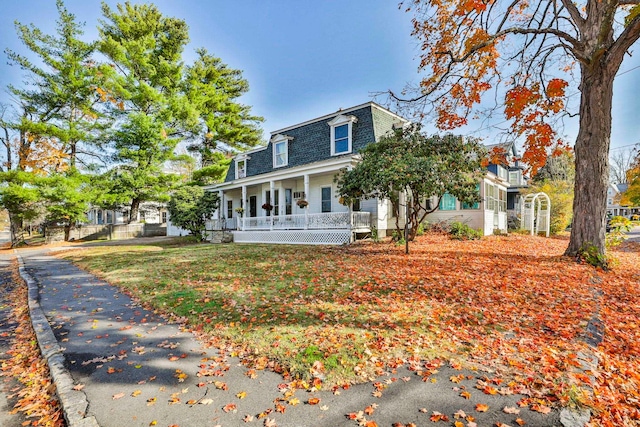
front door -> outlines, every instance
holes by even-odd
[[[249,216],[252,217],[256,217],[257,215],[257,196],[250,196],[249,201]]]

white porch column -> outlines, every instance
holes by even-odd
[[[275,193],[275,183],[272,179],[270,182],[270,196],[268,202],[272,207],[272,209],[270,212],[270,228],[271,232],[273,230],[273,226],[275,213],[273,208],[275,205],[275,201],[274,197]]]
[[[225,205],[224,202],[224,194],[223,190],[219,190],[218,193],[219,201],[219,205],[217,217],[219,223],[220,223],[224,214],[223,215]]]
[[[305,201],[306,199],[308,203],[309,201],[309,175],[305,173],[304,178],[304,189]],[[304,229],[308,229],[308,215],[309,205],[306,205],[308,206],[304,209],[305,215]]]
[[[242,194],[241,207],[243,208],[243,212],[240,216],[241,226],[241,230],[244,231],[245,229],[245,224],[244,217],[245,219],[246,206],[247,190],[246,185],[242,185]]]

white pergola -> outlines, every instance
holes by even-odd
[[[531,235],[536,235],[541,232],[545,233],[547,238],[549,236],[550,228],[550,218],[551,206],[550,199],[547,194],[542,192],[538,193],[525,195],[522,205],[521,218],[521,228],[530,231]]]

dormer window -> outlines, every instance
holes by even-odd
[[[272,140],[273,156],[273,167],[276,168],[286,166],[288,165],[288,142],[293,138],[283,135],[279,134],[274,136]]]
[[[237,159],[236,162],[236,179],[239,179],[247,177],[246,172],[247,163],[248,157],[243,157],[245,158]]]
[[[331,128],[331,156],[347,154],[352,152],[352,128],[353,123],[357,122],[357,118],[353,116],[349,116],[339,115],[328,123]]]

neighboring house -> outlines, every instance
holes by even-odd
[[[395,228],[396,219],[390,201],[377,199],[361,200],[350,206],[340,204],[334,179],[342,169],[354,167],[359,160],[358,151],[398,127],[407,125],[409,121],[372,102],[349,108],[272,132],[268,145],[234,156],[224,183],[205,187],[209,191],[218,191],[221,205],[207,229],[219,230],[223,229],[232,230],[235,242],[322,244],[347,244],[360,233],[371,233],[375,228],[380,236],[390,234]],[[493,233],[496,229],[506,231],[508,199],[511,177],[514,188],[523,184],[522,169],[514,164],[513,170],[500,166],[488,171],[478,189],[483,202],[470,205],[462,204],[448,194],[443,197],[438,210],[427,217],[427,221],[459,220],[483,231],[485,235]],[[168,235],[185,235],[184,231],[172,226],[168,221]]]
[[[607,191],[607,213],[611,216],[619,216],[630,217],[633,215],[640,215],[640,207],[623,206],[620,203],[623,193],[627,190],[629,184],[623,183],[621,184],[609,184]]]
[[[522,194],[522,190],[528,187],[527,180],[525,173],[526,167],[522,164],[514,142],[509,142],[500,144],[486,145],[487,149],[491,151],[497,148],[504,153],[505,164],[490,164],[487,169],[503,180],[508,181],[507,196],[507,213],[514,214],[520,213],[521,209]]]
[[[129,220],[129,210],[126,208],[115,210],[102,209],[97,207],[93,207],[87,212],[88,224],[98,225],[117,224],[126,224]],[[167,210],[165,205],[161,203],[145,202],[139,207],[138,217],[135,222],[142,222],[150,224],[162,224],[167,222]]]
[[[509,221],[520,215],[522,200],[521,190],[528,187],[524,173],[526,168],[522,165],[514,143],[510,142],[500,144],[486,145],[488,151],[496,149],[500,152],[504,162],[488,164],[486,175],[478,186],[481,202],[472,204],[463,203],[447,193],[441,199],[437,210],[427,216],[427,222],[454,221],[463,222],[473,228],[482,230],[484,235],[492,234],[496,231],[503,233],[509,229]],[[438,201],[433,199],[430,203],[434,203]]]

